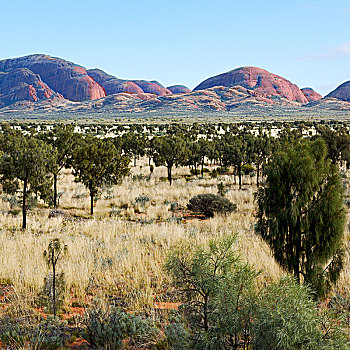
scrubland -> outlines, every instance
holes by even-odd
[[[255,211],[254,193],[256,189],[255,177],[244,175],[243,187],[240,191],[233,175],[223,175],[213,180],[206,172],[204,177],[189,176],[190,170],[184,167],[174,169],[174,181],[172,187],[165,181],[166,167],[157,167],[151,175],[147,158],[138,160],[136,167],[131,166],[131,172],[119,185],[103,189],[96,203],[94,218],[89,216],[89,199],[87,189],[81,184],[75,182],[70,170],[66,169],[61,173],[58,185],[60,196],[59,208],[66,214],[49,219],[50,208],[40,203],[29,212],[27,231],[21,231],[21,215],[19,210],[10,209],[8,201],[0,200],[0,280],[5,298],[1,299],[3,306],[13,301],[24,307],[33,307],[49,270],[44,261],[43,253],[51,239],[58,238],[68,247],[68,252],[61,260],[58,269],[66,274],[66,307],[73,305],[88,306],[93,299],[112,302],[128,310],[150,314],[154,311],[155,302],[177,302],[177,295],[164,268],[165,259],[170,249],[183,241],[191,245],[205,242],[212,238],[227,235],[237,235],[236,248],[242,258],[261,272],[257,281],[261,286],[276,280],[285,274],[275,261],[267,244],[254,233]],[[227,198],[237,204],[237,212],[208,219],[188,216],[185,209],[190,198],[201,193],[217,193],[218,182],[224,182]],[[350,294],[350,234],[346,225],[345,241],[346,253],[344,268],[334,293]]]

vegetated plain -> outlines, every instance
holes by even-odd
[[[52,239],[57,238],[67,246],[67,252],[58,264],[59,270],[64,272],[64,299],[60,318],[68,318],[71,325],[78,327],[82,324],[81,315],[94,305],[115,305],[131,313],[143,315],[162,322],[167,320],[172,310],[176,310],[183,299],[165,268],[167,257],[172,250],[185,242],[191,246],[207,245],[212,240],[238,235],[233,249],[240,258],[261,273],[256,278],[257,288],[262,288],[278,280],[287,273],[278,265],[268,244],[255,233],[257,206],[254,197],[257,187],[255,167],[251,167],[242,177],[241,187],[234,167],[230,166],[220,175],[214,171],[220,165],[205,159],[203,176],[195,172],[192,166],[174,166],[172,186],[167,181],[167,170],[165,166],[156,166],[148,157],[136,155],[130,165],[130,173],[116,185],[102,187],[95,199],[94,216],[89,215],[90,201],[88,189],[81,183],[75,181],[71,169],[65,168],[61,171],[58,181],[58,208],[64,212],[50,216],[51,208],[41,200],[30,207],[26,231],[21,229],[21,217],[20,202],[3,192],[0,203],[0,271],[2,316],[11,315],[46,315],[47,311],[42,305],[43,287],[50,271],[43,257],[43,253]],[[207,193],[218,194],[218,184],[225,197],[237,205],[237,210],[223,215],[216,215],[212,218],[191,214],[186,208],[190,199],[196,195]],[[346,300],[350,294],[350,237],[348,225],[345,225],[345,252],[343,269],[335,287],[328,297],[340,296]],[[79,126],[80,130],[103,137],[109,134],[118,135],[117,126],[111,131],[108,125]],[[345,189],[345,202],[350,196],[348,192],[350,172],[342,166],[342,176]],[[305,135],[312,133],[314,125],[304,126]],[[20,125],[16,126],[28,130],[30,124]],[[214,126],[224,131],[226,125]],[[277,125],[275,130],[282,130],[285,126]],[[347,223],[350,211],[346,208]],[[250,129],[259,127],[250,123]],[[41,124],[33,124],[36,128]]]

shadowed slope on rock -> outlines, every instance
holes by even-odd
[[[329,98],[336,98],[340,100],[350,102],[350,81],[347,81],[340,85],[334,90],[324,97]]]
[[[26,68],[36,74],[40,75],[42,81],[48,85],[53,90],[61,94],[66,98],[72,101],[81,101],[100,98],[106,95],[102,87],[91,78],[86,72],[85,68],[68,61],[46,55],[37,54],[13,59],[8,59],[0,61],[0,71],[9,73],[14,70],[20,68]]]
[[[18,68],[7,72],[0,72],[0,108],[9,105],[18,101],[29,101],[36,102],[40,100],[47,100],[55,98],[59,98],[63,99],[63,96],[55,92],[46,85],[41,79],[39,75],[35,74],[27,68]]]
[[[105,89],[106,95],[108,95],[125,92],[132,93],[143,93],[143,90],[139,86],[132,82],[127,80],[119,79],[117,77],[110,75],[99,69],[91,69],[86,72],[90,76]]]
[[[126,92],[139,94],[142,93],[149,93],[154,94],[158,96],[164,96],[172,93],[157,81],[135,80],[130,80],[120,79],[103,71],[99,69],[91,69],[86,71],[91,77],[105,89],[107,95],[118,93]]]
[[[242,67],[207,79],[198,85],[194,90],[198,90],[207,89],[216,86],[232,87],[238,85],[250,90],[255,91],[267,97],[282,97],[291,101],[295,101],[303,104],[308,103],[307,99],[299,88],[286,79],[262,69],[254,67]]]
[[[192,91],[187,87],[183,85],[172,85],[174,86],[170,86],[166,88],[174,94],[177,94],[188,93]]]

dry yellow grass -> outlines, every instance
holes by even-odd
[[[219,179],[194,179],[188,182],[181,176],[189,173],[188,168],[175,169],[174,174],[176,179],[171,187],[168,183],[159,180],[166,175],[166,168],[156,168],[149,181],[144,180],[133,180],[133,175],[138,174],[150,175],[146,159],[141,159],[123,183],[102,194],[96,205],[94,219],[88,218],[89,200],[86,190],[83,185],[73,182],[73,177],[68,170],[63,171],[59,184],[59,192],[63,192],[59,206],[68,212],[79,217],[66,220],[61,217],[48,219],[49,209],[36,209],[31,212],[28,219],[28,230],[24,232],[20,231],[21,215],[15,216],[4,213],[0,215],[0,279],[13,285],[18,296],[29,301],[37,295],[48,272],[43,257],[43,252],[51,239],[57,237],[68,246],[68,253],[59,267],[65,272],[68,290],[80,300],[85,300],[88,295],[122,298],[130,309],[137,310],[149,307],[153,304],[153,296],[169,288],[169,278],[162,267],[169,249],[182,240],[186,240],[193,244],[203,243],[209,239],[228,234],[238,234],[237,248],[243,259],[262,271],[260,278],[261,283],[277,279],[284,273],[274,260],[267,244],[254,234],[254,180],[249,177],[244,177],[244,190],[239,190],[232,177],[224,176]],[[193,220],[186,222],[177,222],[169,210],[170,204],[164,203],[177,202],[184,207],[192,196],[206,192],[217,193],[217,184],[220,180],[224,182],[228,188],[227,198],[236,203],[239,211],[226,216],[219,216],[205,221]],[[337,288],[342,292],[349,292],[350,279],[349,236],[348,228],[346,228],[347,251],[345,266]],[[150,196],[150,201],[143,206],[130,204],[141,194]],[[8,203],[1,202],[1,208],[5,213],[8,209]],[[123,204],[129,208],[120,209]]]

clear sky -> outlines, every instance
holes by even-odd
[[[102,0],[98,1],[64,0],[56,1],[0,0],[1,6],[0,33],[0,59],[15,57],[36,53],[43,53],[63,58],[89,68],[100,68],[120,78],[157,80],[164,85],[183,84],[193,88],[206,78],[241,66],[257,66],[284,77],[301,87],[311,87],[324,95],[344,81],[350,80],[350,0],[210,0]]]

